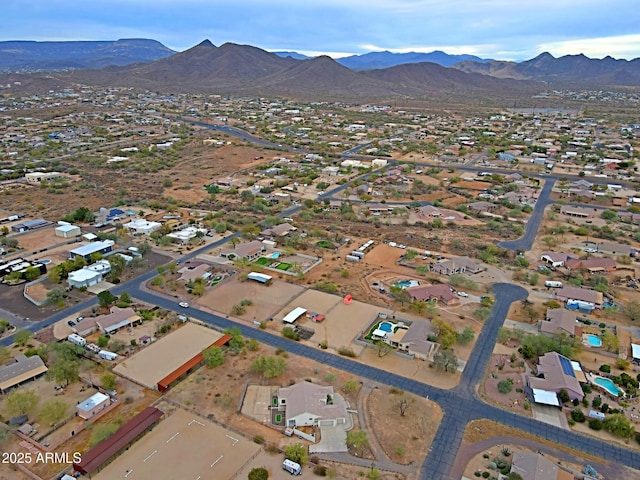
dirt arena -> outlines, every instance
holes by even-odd
[[[176,331],[172,332],[121,363],[114,368],[114,372],[150,388],[155,389],[158,381],[169,374],[206,348],[222,337],[221,333],[211,329],[191,323],[186,323]]]
[[[237,472],[260,451],[260,446],[232,432],[184,410],[177,409],[108,466],[95,476],[96,480],[107,480],[127,478],[128,480],[171,479],[179,478],[193,480],[214,478],[222,480],[234,478]]]
[[[250,299],[253,304],[246,308],[246,312],[242,317],[246,319],[254,319],[258,321],[263,321],[275,316],[282,306],[290,302],[304,291],[304,287],[279,280],[274,278],[268,286],[257,282],[249,280],[242,282],[235,277],[224,282],[209,291],[197,301],[198,305],[206,307],[213,311],[230,314],[233,306],[238,304],[244,299]]]

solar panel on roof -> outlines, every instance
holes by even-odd
[[[561,356],[559,356],[560,363],[563,371],[565,375],[571,376],[575,378],[575,373],[572,365],[570,361],[570,360],[565,357]]]

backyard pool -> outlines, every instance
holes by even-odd
[[[377,328],[385,332],[392,332],[393,330],[394,324],[393,324],[390,322],[381,322]]]
[[[275,259],[279,258],[280,254],[280,252],[274,252],[267,256],[268,257],[266,258]]]
[[[410,287],[415,287],[420,285],[419,281],[415,280],[402,280],[404,281],[397,282],[392,285],[404,289]]]
[[[590,347],[601,347],[602,345],[602,341],[600,337],[596,335],[590,334],[585,334],[586,338]]]
[[[619,396],[624,393],[609,379],[602,377],[594,377],[593,382],[604,389],[609,393],[614,396]]]
[[[46,265],[52,262],[51,261],[50,259],[41,259],[43,260],[39,260],[36,262],[44,265]]]

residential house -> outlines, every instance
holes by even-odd
[[[109,274],[111,270],[111,266],[109,261],[105,259],[102,259],[90,265],[69,273],[67,281],[69,286],[73,288],[87,288],[97,284],[103,281],[105,275]]]
[[[112,251],[114,243],[114,241],[110,240],[103,241],[99,241],[90,243],[74,249],[70,250],[69,258],[74,259],[77,257],[82,257],[86,260],[90,260],[93,253],[98,253],[103,255]]]
[[[563,205],[560,210],[560,213],[564,215],[579,218],[587,219],[591,219],[595,217],[597,210],[592,208],[575,206],[567,205]]]
[[[560,288],[555,291],[556,300],[563,301],[575,300],[591,304],[596,308],[603,308],[604,298],[602,293],[592,289],[570,286],[566,285]]]
[[[250,261],[255,260],[260,257],[265,250],[264,244],[261,241],[255,240],[247,243],[237,245],[233,250],[227,249],[221,250],[220,255],[225,258],[234,259],[244,258]]]
[[[198,228],[194,226],[188,226],[181,229],[167,234],[167,237],[171,238],[178,243],[185,244],[189,243],[192,239],[205,236],[208,230],[204,228]]]
[[[555,463],[549,460],[540,453],[513,451],[511,472],[518,474],[522,477],[522,480],[576,480],[573,474],[561,468]]]
[[[582,335],[583,327],[577,320],[577,316],[574,312],[561,308],[556,309],[547,309],[545,319],[539,322],[538,325],[540,331],[545,334],[554,335],[560,333],[565,333],[573,337],[579,337]]]
[[[575,399],[582,400],[584,395],[579,379],[586,382],[586,379],[578,362],[574,362],[556,352],[550,352],[539,358],[537,368],[537,377],[529,376],[527,379],[528,386],[533,390],[534,400],[537,393],[541,399],[549,400],[544,392],[557,394],[562,390],[566,390],[571,400]],[[543,401],[537,403],[547,403]]]
[[[182,275],[178,279],[178,281],[187,283],[187,282],[195,280],[199,278],[205,278],[209,272],[211,265],[207,263],[203,262],[191,261],[183,266],[176,271]]]
[[[142,324],[142,318],[136,313],[134,309],[130,307],[122,308],[115,306],[111,306],[109,314],[97,316],[94,320],[99,330],[107,335],[115,332],[124,327],[130,327]]]
[[[435,334],[430,321],[423,320],[416,320],[411,323],[407,329],[398,329],[396,334],[400,334],[399,338],[391,337],[390,343],[395,346],[400,350],[422,360],[428,360],[433,358],[433,355],[439,350],[439,344],[428,339],[431,336]]]
[[[493,203],[485,201],[479,201],[468,204],[467,206],[472,212],[479,213],[483,213],[492,212],[498,208],[499,206]]]
[[[544,261],[551,266],[556,268],[564,266],[568,259],[578,259],[575,255],[565,252],[556,252],[548,251],[541,254],[541,260]]]
[[[76,411],[77,416],[87,421],[105,409],[111,404],[111,400],[110,396],[100,392],[98,392],[87,399],[77,404]]]
[[[438,284],[434,285],[424,285],[413,287],[409,287],[405,289],[414,301],[428,301],[434,299],[443,303],[448,306],[457,305],[460,303],[460,299],[455,293],[455,289],[445,284]]]
[[[486,269],[480,265],[479,265],[466,256],[461,257],[456,257],[449,259],[447,259],[437,263],[430,264],[430,271],[440,274],[445,275],[460,274],[464,273],[469,274],[478,274]]]
[[[141,218],[137,218],[131,220],[131,221],[122,225],[125,229],[129,230],[130,233],[134,235],[149,235],[162,227],[162,224],[159,222],[149,221]]]
[[[347,405],[343,397],[334,391],[333,386],[321,386],[304,380],[289,387],[279,388],[277,392],[278,409],[284,409],[285,427],[320,426],[346,424],[348,416]]]
[[[293,226],[288,223],[283,223],[266,229],[260,232],[260,236],[266,238],[270,239],[274,239],[278,237],[282,237],[287,236],[290,232],[298,230]]]
[[[613,259],[605,257],[603,258],[573,259],[569,259],[564,265],[570,270],[586,269],[589,273],[610,272],[617,270],[617,264]]]
[[[35,172],[33,173],[26,173],[25,178],[26,182],[32,184],[39,184],[44,181],[48,181],[63,176],[63,174],[59,172]]]
[[[24,354],[18,354],[12,362],[0,366],[0,393],[6,393],[13,388],[23,383],[36,378],[46,373],[48,370],[41,358],[37,354],[27,358]]]
[[[637,248],[627,244],[621,244],[621,243],[605,241],[598,244],[597,248],[599,252],[617,255],[631,256],[633,257],[637,256],[638,252]]]

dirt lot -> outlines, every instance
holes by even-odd
[[[527,410],[524,407],[526,397],[524,391],[524,387],[521,375],[525,368],[519,366],[520,357],[512,364],[508,355],[498,355],[494,354],[489,365],[488,374],[481,387],[480,391],[485,400],[496,405],[507,408],[520,414],[531,416],[531,409]],[[508,379],[513,380],[511,392],[505,393],[498,392],[498,383]]]
[[[125,471],[127,478],[144,480],[151,479],[173,479],[179,471],[180,478],[216,478],[225,479],[232,478],[239,469],[260,450],[259,446],[251,441],[236,434],[192,413],[175,407],[165,410],[167,416],[149,433],[94,477],[99,480],[121,479]]]
[[[213,311],[230,314],[233,306],[238,304],[244,299],[250,299],[253,304],[247,307],[246,312],[242,317],[246,319],[254,319],[258,321],[263,321],[275,316],[281,306],[302,293],[305,289],[297,285],[274,279],[269,285],[264,285],[254,281],[246,281],[242,282],[235,277],[227,280],[206,292],[202,297],[197,300],[198,305],[206,307]]]
[[[112,371],[118,374],[147,386],[151,389],[155,389],[156,384],[160,380],[220,338],[222,334],[214,330],[191,323],[187,323],[175,331],[148,346],[139,352],[118,364]]]

